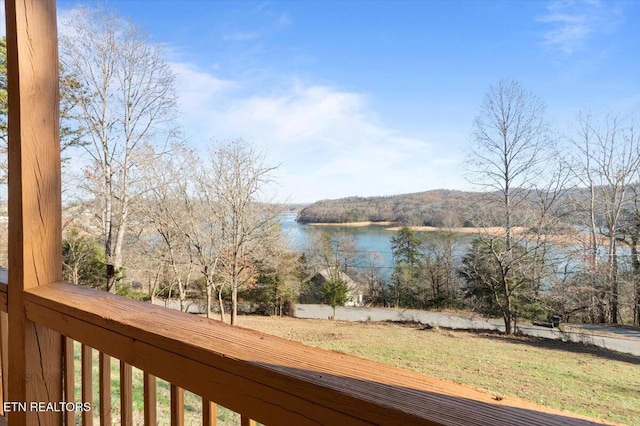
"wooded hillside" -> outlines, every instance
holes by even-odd
[[[337,223],[370,221],[375,222],[393,221],[403,225],[430,226],[448,226],[452,227],[473,226],[473,206],[483,197],[480,193],[451,190],[431,190],[425,192],[379,197],[351,197],[333,200],[324,200],[313,203],[300,211],[297,221],[301,223]]]

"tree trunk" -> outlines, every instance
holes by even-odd
[[[505,306],[503,310],[503,317],[505,328],[505,334],[509,335],[513,334],[512,323],[512,322],[511,300],[510,296],[505,296]]]
[[[182,285],[179,281],[178,285],[179,293],[179,301],[180,311],[185,313],[186,297],[184,290],[182,289]]]
[[[239,263],[238,259],[239,257],[238,253],[238,249],[240,245],[238,241],[238,237],[235,235],[233,241],[234,245],[234,249],[232,261],[231,282],[232,302],[231,321],[231,325],[236,325],[237,321],[237,308],[238,300],[237,295],[238,289]],[[234,224],[234,230],[238,228],[238,224]]]
[[[233,284],[235,285],[232,285],[232,304],[231,321],[231,325],[236,325],[237,323],[237,310],[238,300],[237,293],[238,289],[237,288],[237,284]]]
[[[207,282],[206,287],[206,316],[207,318],[211,318],[211,304],[212,300],[211,289],[211,284]]]
[[[225,322],[225,315],[224,302],[222,296],[222,288],[221,286],[218,290],[218,300],[220,312],[220,318],[222,322]]]
[[[617,252],[616,247],[614,242],[613,247],[611,266],[611,280],[610,287],[611,285],[610,302],[610,321],[614,324],[618,324],[619,320],[619,314],[618,310],[619,302],[619,288],[618,269]]]
[[[505,311],[504,313],[503,311],[503,318],[505,329],[505,334],[509,335],[512,334],[511,323],[511,319],[509,313]]]
[[[639,236],[640,232],[638,232],[632,240],[631,246],[632,262],[633,272],[634,294],[634,318],[633,320],[634,326],[640,326],[640,253],[638,248]],[[637,227],[640,228],[640,222]]]
[[[113,263],[107,263],[106,268],[106,280],[107,292],[115,294],[116,292],[116,271],[115,267]]]
[[[509,335],[513,334],[512,325],[512,290],[509,284],[509,279],[506,272],[503,272],[503,276],[502,278],[503,282],[504,298],[504,304],[502,308],[503,317],[505,325],[505,334]]]
[[[634,309],[634,326],[640,326],[640,271],[635,270],[634,273],[635,300]]]

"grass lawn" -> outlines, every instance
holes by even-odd
[[[640,425],[640,358],[611,352],[595,347],[557,341],[518,337],[508,337],[486,333],[457,332],[438,329],[424,329],[421,325],[389,323],[359,323],[324,320],[306,320],[289,318],[240,316],[238,320],[240,326],[302,342],[310,345],[363,357],[441,378],[478,387],[499,395],[519,397],[552,407],[630,425]],[[158,378],[158,420],[160,425],[169,424],[169,385]],[[199,397],[185,391],[185,424],[201,424],[201,402]],[[143,406],[142,397],[142,372],[134,368],[134,424],[141,424]],[[119,424],[119,361],[112,360],[112,399],[114,424]],[[218,407],[218,425],[239,424],[239,415]],[[94,350],[94,415],[98,414],[97,371],[97,352]],[[76,348],[76,384],[79,382],[79,344]]]
[[[156,386],[157,390],[157,422],[158,426],[170,425],[170,386],[168,382],[158,378]],[[144,408],[143,395],[143,371],[133,368],[132,378],[133,388],[133,424],[138,425],[143,424],[143,412]],[[120,425],[120,364],[119,360],[112,358],[111,365],[112,413],[112,425]],[[185,425],[197,425],[202,424],[201,410],[202,406],[202,401],[200,397],[190,392],[185,391],[184,406]],[[99,424],[99,383],[98,352],[93,350],[93,396],[92,411],[95,425]],[[217,424],[223,426],[240,424],[240,415],[222,407],[217,407]],[[74,352],[75,366],[76,401],[81,401],[81,361],[80,357],[81,347],[79,343],[75,341]],[[79,411],[76,415],[76,424],[81,424]]]
[[[506,337],[495,334],[463,332],[435,329],[425,329],[421,326],[389,323],[358,323],[337,321],[266,317],[239,317],[239,325],[316,346],[374,360],[437,377],[474,386],[505,396],[516,396],[559,409],[631,425],[640,425],[640,358],[612,352],[596,347],[551,340],[519,337]]]

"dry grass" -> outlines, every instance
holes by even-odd
[[[384,323],[357,323],[322,320],[305,320],[289,318],[239,317],[239,325],[327,349],[351,354],[484,389],[502,395],[516,396],[548,406],[620,423],[640,425],[640,358],[611,352],[595,347],[549,340],[503,336],[485,333],[456,332],[436,329],[426,330],[419,326]]]
[[[322,348],[351,354],[441,378],[478,387],[499,395],[519,397],[547,406],[630,425],[640,425],[640,358],[629,355],[613,353],[600,348],[558,341],[518,337],[509,337],[487,333],[456,332],[442,329],[426,329],[421,325],[389,323],[359,323],[323,320],[307,320],[288,318],[240,316],[238,325]],[[158,380],[158,424],[169,424],[169,384]],[[185,393],[185,424],[201,424],[201,399],[195,395]],[[134,424],[141,424],[142,408],[142,373],[134,368]],[[112,361],[112,400],[114,425],[119,423],[119,366],[117,360]],[[239,423],[239,415],[219,407],[218,424],[224,426]],[[94,416],[98,415],[97,370],[97,352],[94,350]],[[76,343],[76,383],[79,383],[79,347]]]
[[[379,226],[383,226],[387,227],[396,225],[396,222],[386,221],[377,222],[367,221],[360,222],[346,222],[342,223],[334,222],[326,222],[328,223],[321,222],[317,222],[307,223],[311,226],[322,227],[337,227],[335,226],[344,227],[358,227]]]
[[[443,227],[421,226],[410,226],[414,231],[429,232],[449,232],[457,234],[474,235],[489,235],[495,237],[503,237],[505,234],[505,229],[502,227],[457,227],[451,228]],[[556,234],[544,235],[546,241],[556,244],[564,245],[585,244],[589,244],[589,235],[576,231],[572,233]],[[521,227],[513,227],[512,230],[515,236],[525,236],[529,228]],[[603,245],[607,244],[608,238],[604,236],[598,236],[599,244]],[[396,226],[392,227],[388,227],[387,230],[392,231],[398,231],[401,227]]]
[[[157,390],[156,394],[157,400],[157,426],[170,426],[170,384],[165,380],[157,379]],[[144,410],[143,393],[143,372],[135,367],[132,376],[133,390],[133,423],[138,426],[144,423],[143,414]],[[112,358],[111,367],[111,413],[113,425],[120,424],[120,383],[119,376],[120,368],[118,360]],[[190,392],[185,391],[184,406],[184,417],[186,425],[197,425],[202,424],[202,398]],[[99,377],[98,360],[98,351],[92,351],[93,359],[93,401],[92,405],[93,423],[96,425],[100,424],[99,413],[99,396],[98,381]],[[240,415],[223,407],[217,407],[217,424],[222,426],[240,425]],[[76,401],[81,401],[81,389],[80,385],[81,375],[80,343],[75,342],[74,351],[75,367]],[[77,412],[76,417],[76,424],[80,421],[81,414]]]
[[[413,231],[428,232],[449,232],[457,234],[472,235],[489,235],[495,237],[501,237],[505,235],[505,229],[502,227],[444,227],[422,226],[409,226]],[[308,225],[320,227],[355,227],[384,226],[386,230],[397,232],[402,228],[395,222],[375,222],[365,221],[363,222],[348,222],[342,223],[328,222],[308,223]],[[544,238],[549,242],[562,245],[585,244],[589,244],[589,235],[575,231],[571,233],[557,234],[546,235]],[[523,227],[513,227],[512,232],[517,236],[525,236],[529,228]],[[603,245],[607,244],[608,238],[605,236],[598,236],[599,244]]]

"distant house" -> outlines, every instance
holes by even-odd
[[[323,288],[325,282],[332,278],[332,274],[338,273],[339,278],[345,281],[349,288],[349,295],[350,299],[346,304],[346,306],[363,306],[363,292],[360,285],[348,275],[341,271],[337,271],[327,268],[318,272],[304,285],[299,297],[299,303],[306,304],[315,304],[322,303],[321,289]]]

